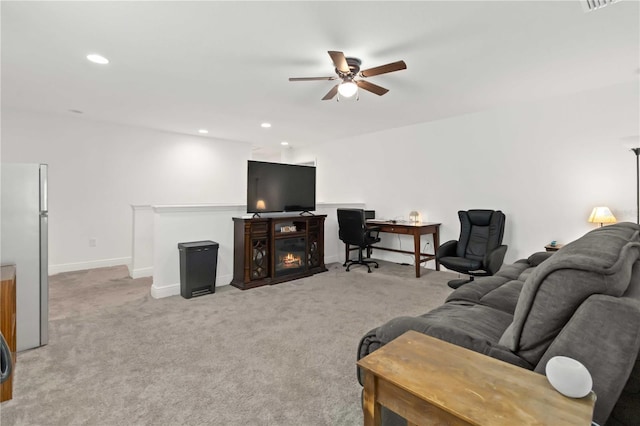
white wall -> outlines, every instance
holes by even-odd
[[[510,245],[506,261],[512,261],[542,249],[548,241],[569,242],[594,227],[585,220],[594,205],[608,205],[619,219],[635,221],[635,157],[624,144],[639,133],[639,86],[636,82],[529,104],[523,104],[331,142],[313,149],[286,151],[286,161],[318,161],[318,204],[361,203],[376,211],[379,218],[406,219],[410,210],[422,211],[423,220],[442,222],[441,241],[458,237],[457,209],[500,208],[508,215],[505,242]],[[250,145],[103,123],[74,117],[44,115],[2,109],[2,162],[42,162],[50,164],[50,272],[131,263],[134,229],[132,207],[165,204],[216,204],[241,205],[245,203],[246,160],[251,157]],[[343,258],[331,223],[324,232],[329,240],[326,262]],[[387,234],[384,244],[412,249],[412,241]],[[376,255],[411,264],[411,256],[377,252]],[[153,260],[148,251],[141,254],[141,269],[151,266]],[[149,222],[137,230],[148,236],[151,231]],[[96,238],[97,247],[89,247],[89,238]],[[360,102],[375,102],[379,99],[364,99]]]
[[[245,204],[246,162],[250,157],[250,145],[194,136],[175,134],[99,122],[77,117],[47,115],[2,109],[2,162],[40,162],[49,164],[50,234],[50,273],[129,263],[132,255],[132,205],[214,203]],[[96,238],[96,247],[89,247],[90,238]]]
[[[320,200],[362,201],[381,218],[407,219],[410,210],[419,210],[426,221],[441,222],[441,241],[458,238],[457,210],[475,208],[502,209],[508,217],[504,240],[509,247],[505,261],[513,261],[540,250],[553,239],[561,243],[570,242],[595,226],[586,222],[592,207],[608,205],[619,220],[636,221],[636,158],[627,145],[629,137],[639,133],[639,83],[630,83],[528,104],[523,104],[341,140],[310,149],[296,149],[296,160],[318,159],[318,196]],[[411,241],[388,235],[383,243],[411,248]],[[411,259],[402,255],[389,254],[390,259],[410,263]],[[384,99],[363,98],[359,102],[378,102],[384,108]]]

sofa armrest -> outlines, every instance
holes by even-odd
[[[387,342],[382,343],[376,334],[377,328],[370,331],[364,335],[360,342],[358,346],[357,361],[378,349],[382,346]],[[364,386],[364,377],[362,372],[359,367],[356,367],[356,371],[358,380],[360,385]]]
[[[599,424],[604,425],[621,393],[634,366],[640,346],[640,303],[634,298],[621,298],[604,295],[592,295],[582,303],[549,347],[537,365],[534,371],[544,374],[547,361],[555,356],[566,356],[576,359],[586,366],[593,379],[593,389],[597,396],[593,419]],[[626,324],[622,328],[619,324]]]
[[[436,254],[436,259],[438,260],[443,257],[456,256],[457,245],[458,241],[454,240],[451,240],[444,243],[438,247]]]

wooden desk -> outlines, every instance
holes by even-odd
[[[420,264],[435,259],[436,251],[439,245],[439,229],[440,223],[423,222],[415,223],[402,222],[394,223],[387,221],[380,221],[370,220],[366,222],[368,226],[380,228],[380,232],[404,235],[412,235],[414,240],[414,252],[409,251],[383,247],[378,245],[373,246],[373,249],[383,250],[408,254],[413,254],[415,258],[415,269],[416,277],[420,277]],[[433,254],[421,253],[421,236],[433,234],[433,243],[434,247]],[[435,269],[439,271],[440,267],[439,263],[436,259],[435,264]],[[347,245],[347,255],[349,253]]]
[[[585,398],[575,399],[565,397],[552,388],[545,376],[498,360],[414,331],[410,331],[357,362],[358,366],[365,370],[364,401],[364,426],[380,425],[380,405],[385,406],[407,419],[409,425],[433,425],[437,424],[509,426],[516,425],[590,425],[596,397],[593,392]]]

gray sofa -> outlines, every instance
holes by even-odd
[[[358,360],[409,330],[414,330],[542,374],[548,360],[555,355],[569,356],[582,362],[592,374],[597,399],[593,421],[601,425],[640,425],[640,365],[637,361],[640,344],[640,226],[632,223],[620,223],[596,229],[554,253],[538,253],[509,265],[504,265],[496,275],[479,279],[452,292],[443,305],[421,316],[396,318],[369,332],[362,338],[358,350]],[[404,419],[383,408],[383,425],[407,424]],[[363,383],[362,371],[358,371],[358,380]]]

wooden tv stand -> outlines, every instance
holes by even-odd
[[[309,216],[286,216],[249,218],[234,218],[234,269],[232,285],[243,290],[259,286],[275,284],[313,275],[327,270],[324,263],[324,222],[327,215],[317,215]]]

